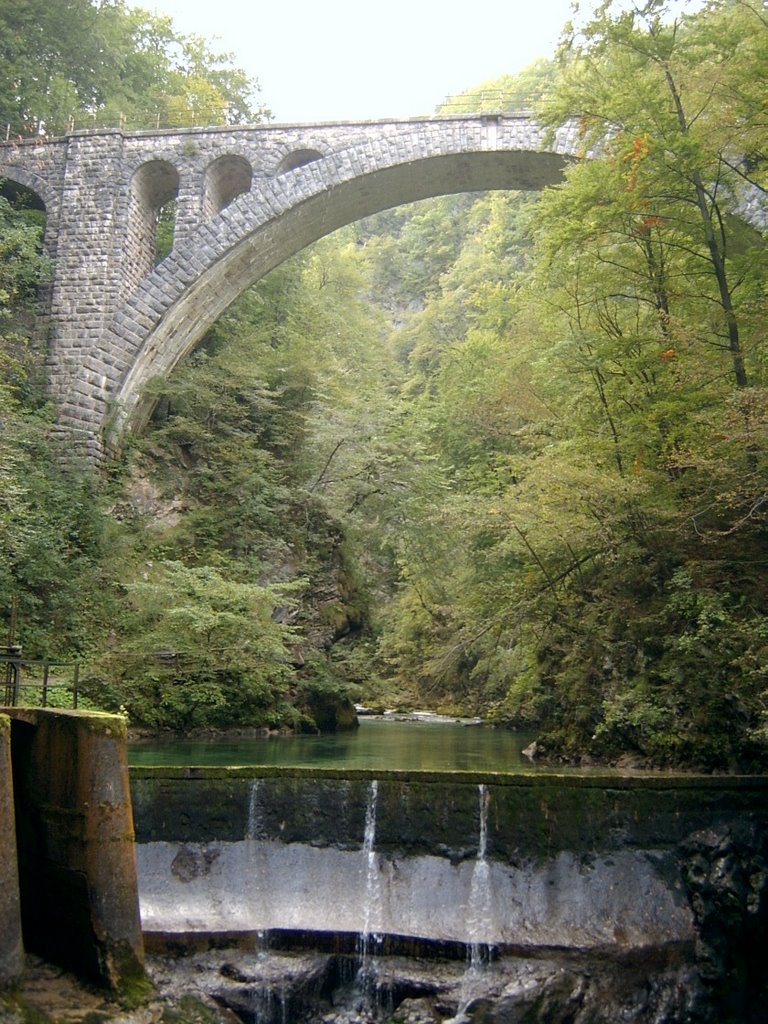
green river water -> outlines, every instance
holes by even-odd
[[[350,732],[309,736],[281,736],[200,740],[140,741],[129,746],[129,763],[136,766],[223,765],[339,768],[343,769],[518,772],[532,768],[531,762],[520,753],[533,739],[533,734],[443,720],[400,721],[383,719],[361,718],[359,728]]]

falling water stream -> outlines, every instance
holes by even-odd
[[[251,784],[249,799],[247,825],[245,838],[248,840],[253,840],[257,838],[259,831],[259,804],[258,800],[260,781],[259,779],[254,779]]]
[[[363,850],[365,877],[365,900],[363,926],[359,944],[363,967],[365,967],[369,956],[372,933],[372,922],[377,919],[381,897],[378,882],[378,869],[377,856],[374,848],[376,825],[376,808],[378,793],[378,781],[372,780],[369,786],[366,808],[363,844]]]
[[[369,785],[366,803],[363,844],[362,849],[365,878],[363,918],[363,927],[357,942],[358,966],[351,987],[351,1001],[358,1011],[376,1014],[379,1002],[377,969],[375,950],[377,937],[376,926],[380,924],[382,895],[379,874],[379,860],[375,848],[377,800],[378,796],[378,781],[372,780]]]
[[[466,1009],[481,990],[485,973],[490,963],[493,950],[491,944],[487,941],[489,920],[492,908],[492,897],[489,862],[487,858],[488,838],[488,813],[490,801],[490,793],[485,783],[478,786],[479,794],[479,829],[477,853],[472,872],[467,910],[467,918],[469,945],[469,959],[461,985],[458,1010],[454,1022],[463,1021]]]
[[[316,1019],[324,1024],[360,1024],[391,1019],[397,1004],[394,993],[402,983],[393,974],[393,967],[386,957],[377,956],[378,934],[383,919],[381,867],[380,856],[375,849],[379,784],[373,779],[367,788],[359,871],[363,900],[361,929],[358,935],[355,956],[336,958],[336,978],[331,999],[334,1008]],[[482,994],[488,978],[492,949],[489,939],[488,921],[492,913],[491,868],[488,858],[488,820],[491,795],[487,785],[478,785],[478,825],[476,854],[472,864],[464,912],[467,927],[468,955],[463,974],[455,974],[455,1016],[449,1019],[455,1024],[467,1020],[466,1012],[472,1001]],[[291,1024],[295,1020],[310,1020],[296,1002],[295,983],[286,973],[290,962],[280,958],[285,955],[269,949],[269,936],[264,935],[260,949],[253,954],[247,968],[248,996],[240,1007],[250,1024]],[[260,780],[254,780],[250,788],[245,840],[250,844],[258,844],[261,827],[259,805]]]

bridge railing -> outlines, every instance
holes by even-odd
[[[533,111],[538,98],[517,91],[491,88],[467,92],[457,95],[448,95],[436,109],[438,114],[465,114],[469,116],[490,113],[520,113]]]
[[[119,111],[72,112],[66,119],[53,123],[39,122],[8,122],[0,127],[2,131],[0,141],[10,142],[58,138],[76,133],[91,133],[111,131],[135,132],[217,127],[248,127],[242,124],[233,124],[224,116],[208,111],[155,109],[129,115]],[[272,119],[271,113],[265,110],[258,113],[254,124],[263,124]]]
[[[270,111],[264,110],[253,124],[233,124],[224,117],[217,117],[209,111],[155,109],[138,114],[127,115],[121,112],[103,111],[72,113],[65,121],[49,124],[42,122],[8,122],[0,127],[0,140],[7,143],[35,141],[62,137],[77,133],[93,133],[113,131],[132,132],[215,128],[222,127],[243,128],[266,124],[275,120]],[[516,92],[497,89],[482,89],[475,91],[447,97],[433,110],[413,117],[424,117],[494,113],[519,113],[531,110],[535,101],[533,97]],[[395,121],[408,118],[391,117]]]

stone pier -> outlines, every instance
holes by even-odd
[[[58,710],[11,708],[0,713],[0,778],[0,829],[3,856],[0,865],[0,983],[13,984],[21,974],[23,948],[118,993],[128,994],[144,985],[143,946],[138,907],[133,822],[128,781],[125,724],[118,716]]]

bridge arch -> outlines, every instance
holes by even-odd
[[[225,209],[240,195],[250,190],[253,178],[253,169],[249,161],[243,156],[235,154],[227,154],[216,158],[206,167],[204,193],[204,216],[208,219]]]
[[[317,160],[323,159],[323,154],[316,149],[308,148],[301,148],[290,152],[283,158],[277,168],[276,173],[278,175],[292,171],[304,166]]]
[[[429,146],[416,136],[405,146],[401,138],[353,148],[334,156],[314,159],[279,177],[262,180],[183,242],[141,285],[111,321],[106,339],[110,350],[122,352],[126,369],[113,393],[108,447],[115,448],[126,428],[140,429],[151,411],[151,404],[141,394],[150,379],[169,374],[196,346],[221,313],[249,287],[290,256],[344,225],[388,208],[439,195],[490,190],[536,190],[561,181],[568,151],[520,149],[500,150],[477,144],[456,145],[455,139],[436,139]]]
[[[158,219],[163,208],[176,199],[180,188],[180,175],[175,165],[164,159],[152,159],[141,164],[134,173],[130,185],[128,244],[125,248],[126,257],[124,266],[123,281],[124,294],[130,294],[147,275],[156,259]]]
[[[47,365],[49,390],[58,412],[55,430],[71,453],[98,465],[130,426],[140,426],[149,411],[140,394],[148,379],[166,374],[197,345],[208,327],[243,291],[291,255],[343,225],[384,209],[432,196],[492,189],[538,189],[560,180],[564,164],[582,148],[577,124],[566,123],[549,137],[527,113],[500,113],[300,125],[229,126],[127,133],[121,131],[77,132],[61,138],[0,143],[0,174],[36,191],[47,207],[46,247],[52,258]],[[173,201],[173,217],[163,221],[163,241],[174,240],[170,252],[155,266],[158,213]]]
[[[0,169],[0,184],[7,181],[13,185],[18,185],[30,192],[39,200],[41,208],[47,213],[57,208],[57,198],[53,190],[49,188],[45,180],[26,168],[11,164],[4,168]],[[5,192],[5,188],[0,191]]]

